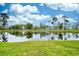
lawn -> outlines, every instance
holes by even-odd
[[[13,43],[9,42],[0,42],[0,56],[79,56],[79,41],[78,40],[64,41],[59,40],[57,41],[52,40],[48,41],[34,41],[20,42],[11,42]]]

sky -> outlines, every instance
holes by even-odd
[[[33,23],[31,24],[39,26],[40,23],[45,24],[45,25],[49,23],[47,22],[55,16],[60,17],[64,15],[68,17],[70,21],[70,22],[75,23],[73,22],[78,21],[79,17],[79,4],[77,3],[72,4],[74,3],[7,3],[3,4],[5,3],[0,3],[0,13],[7,13],[9,16],[8,22],[8,26],[14,25],[17,24],[22,24]],[[75,19],[77,20],[74,20]]]

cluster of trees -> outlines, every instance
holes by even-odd
[[[36,29],[34,30],[42,29],[46,29],[50,26],[46,25],[40,24],[40,26],[34,26],[33,28],[33,24],[28,23],[26,24],[18,24],[10,27],[9,29]]]
[[[25,24],[18,24],[10,27],[9,29],[33,29],[33,25],[29,23]]]
[[[2,22],[1,26],[2,25],[1,27],[0,25],[0,29],[5,29],[7,24],[7,19],[9,19],[9,16],[5,13],[0,13],[0,22]],[[7,38],[5,33],[2,33],[2,36],[3,42],[7,42]]]
[[[2,26],[1,24],[0,29],[5,29],[7,24],[7,19],[9,19],[9,16],[5,13],[0,13],[0,21],[2,22]]]
[[[5,29],[7,24],[7,19],[9,19],[9,17],[7,13],[0,13],[0,21],[3,23],[0,25],[0,29]],[[22,26],[23,28],[23,26],[27,29],[32,29],[33,27],[33,25],[29,23],[25,24],[27,25],[20,24],[22,25],[16,25],[9,28],[10,30],[10,28],[17,29],[21,29]]]
[[[44,25],[40,23],[40,27],[38,26],[34,26],[33,28],[33,24],[28,23],[26,24],[21,24],[15,25],[10,27],[9,29],[23,29],[21,28],[28,29],[47,29],[51,26],[45,25]],[[59,23],[62,21],[58,22],[58,25],[54,26],[51,27],[56,30],[56,29],[60,30],[64,30],[68,29],[66,25],[69,23],[69,20],[66,19],[69,17],[63,16],[62,17],[63,23]],[[9,15],[8,17],[7,13],[0,13],[0,25],[2,21],[2,26],[1,24],[0,29],[5,29],[7,24],[7,19],[9,19]],[[54,25],[58,20],[58,18],[57,17],[53,17],[51,22],[50,23]],[[73,26],[73,29],[78,29],[78,24],[77,24]],[[70,24],[70,26],[71,26],[71,25]]]
[[[18,24],[10,27],[7,29],[22,29],[24,26],[24,29],[45,29],[49,27],[46,25],[40,24],[40,27],[37,26],[33,27],[33,24],[28,23],[26,24]],[[0,21],[3,23],[0,25],[0,29],[5,29],[7,25],[7,19],[9,19],[9,17],[7,13],[1,13],[0,16]]]
[[[50,26],[46,25],[40,23],[40,26],[35,26],[32,28],[36,30],[41,29],[48,29],[48,27]]]
[[[58,24],[56,26],[53,26],[53,29],[57,30],[58,29],[58,30],[67,30],[67,29],[70,29],[70,27],[72,27],[72,29],[75,29],[78,30],[78,24],[76,24],[72,26],[71,24],[69,25],[69,20],[68,20],[68,17],[65,16],[62,16],[62,20],[64,21],[62,23],[60,23],[61,21],[58,22]],[[58,18],[57,17],[53,17],[52,21],[50,23],[54,25],[58,21]],[[68,26],[67,26],[68,25]],[[69,26],[69,27],[68,27]]]
[[[55,29],[65,30],[66,28],[65,24],[66,26],[69,21],[66,19],[69,17],[63,16],[62,17],[63,22],[61,24],[59,21],[57,26],[53,26],[54,30]],[[58,19],[57,17],[53,17],[52,22],[51,20],[51,24],[53,24],[54,25],[56,21],[57,23]]]
[[[5,13],[1,13],[0,15],[0,19],[2,22],[2,26],[5,27],[7,23],[7,19],[9,19],[9,16]]]

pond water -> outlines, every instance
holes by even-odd
[[[33,40],[79,40],[79,33],[48,33],[50,32],[46,33],[45,32],[39,33],[29,33],[21,32],[23,33],[15,32],[11,33],[7,32],[3,33],[0,33],[0,42],[21,42]]]

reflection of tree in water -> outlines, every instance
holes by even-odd
[[[59,39],[63,40],[63,36],[62,33],[59,33],[58,35],[58,39]]]
[[[51,37],[51,40],[54,40],[54,37]]]
[[[63,40],[67,40],[68,36],[69,36],[68,33],[63,33],[63,37],[64,35]]]
[[[6,33],[2,33],[2,36],[3,42],[7,42],[7,34]]]
[[[21,33],[19,31],[18,31],[11,32],[12,35],[21,36]]]
[[[48,34],[44,32],[41,32],[40,35],[40,39],[42,36],[46,36]]]
[[[15,32],[9,32],[10,34],[18,36],[23,36],[23,34],[22,33],[18,31],[13,31]]]
[[[77,39],[79,37],[78,34],[78,33],[75,34],[76,36]]]
[[[77,39],[78,37],[78,33],[74,33],[74,35]]]
[[[26,34],[27,38],[32,38],[33,37],[33,33],[30,33],[30,32]]]
[[[70,32],[68,35],[68,38],[70,38]]]
[[[57,34],[58,33],[53,33],[52,37],[51,35],[51,40],[54,40],[55,36],[53,36]],[[51,32],[51,34],[52,34],[52,33]]]
[[[37,35],[35,34],[39,34],[39,32],[35,32],[34,34]]]
[[[63,34],[61,33],[53,33],[52,37],[51,35],[51,40],[57,39],[54,37],[56,36],[57,37],[58,36],[57,40],[58,39],[64,40],[63,39]]]

